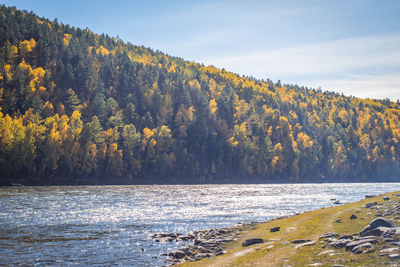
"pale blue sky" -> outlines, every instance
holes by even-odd
[[[282,1],[167,1],[100,1],[71,0],[67,1],[31,0],[0,0],[0,3],[30,11],[51,19],[57,18],[60,22],[83,28],[87,27],[97,33],[106,33],[138,45],[142,45],[190,60],[227,69],[239,74],[250,75],[260,79],[280,80],[284,83],[289,83],[331,90],[360,97],[400,99],[400,1],[379,0],[374,1],[364,0],[352,1],[348,0]]]

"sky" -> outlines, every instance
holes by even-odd
[[[36,13],[40,16],[78,27],[87,28],[99,34],[104,33],[137,45],[141,45],[192,61],[225,69],[241,75],[252,76],[259,79],[269,79],[287,84],[293,84],[337,92],[363,98],[400,99],[400,0],[331,0],[320,0],[234,1],[207,0],[199,1],[155,0],[137,1],[71,0],[67,1],[41,0],[0,0],[0,3]]]

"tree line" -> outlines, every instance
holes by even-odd
[[[163,182],[174,176],[180,181],[215,182],[249,181],[254,178],[264,182],[287,180],[299,181],[339,179],[346,181],[397,178],[400,165],[400,104],[389,100],[362,99],[314,89],[238,75],[225,70],[188,61],[114,38],[39,17],[35,14],[2,5],[0,9],[0,184],[22,181],[32,184],[51,184],[59,177],[69,177],[73,183],[82,183],[90,179],[101,183],[104,177],[120,177],[131,183],[147,178]]]

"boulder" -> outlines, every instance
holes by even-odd
[[[335,238],[326,238],[323,242],[327,243],[331,243],[337,241],[337,239]]]
[[[359,218],[355,215],[353,213],[350,217],[351,220]]]
[[[345,245],[346,250],[354,250],[352,249],[358,246],[362,245],[366,243],[375,243],[378,241],[375,239],[363,239],[361,240],[353,241]]]
[[[193,259],[196,260],[200,260],[207,257],[211,257],[212,255],[208,253],[200,253],[195,255],[194,255]]]
[[[369,226],[372,228],[376,228],[381,226],[386,227],[392,228],[396,227],[395,223],[393,223],[393,222],[383,218],[378,218],[370,222]]]
[[[388,237],[392,237],[400,233],[400,227],[391,228],[385,227],[378,227],[376,228],[363,233],[363,236],[382,236],[387,238]],[[361,234],[360,235],[361,237]]]
[[[388,201],[390,200],[390,197],[386,196],[388,197],[384,197],[383,200]]]
[[[336,237],[339,235],[335,232],[328,232],[330,233],[325,233],[325,234],[319,237],[319,239],[329,238]]]
[[[396,225],[392,222],[383,218],[377,218],[370,222],[370,224],[363,229],[360,233],[360,236],[364,236],[369,235],[377,236],[377,233],[374,232],[373,234],[368,234],[368,232],[379,227],[392,228],[396,227]]]
[[[346,239],[353,239],[353,235],[347,234],[345,235],[343,235],[338,238],[339,240]]]
[[[177,239],[181,241],[188,241],[193,239],[196,237],[193,235],[181,235],[183,236],[179,236]]]
[[[342,239],[338,240],[334,242],[330,243],[331,247],[338,248],[342,248],[346,246],[347,244],[351,242],[351,240],[349,239]]]
[[[366,242],[368,243],[364,243],[357,246],[352,249],[352,252],[356,254],[369,253],[370,253],[375,251],[375,247],[370,243]]]
[[[274,227],[270,229],[270,232],[276,232],[280,231],[280,227]]]
[[[255,244],[263,243],[264,242],[263,239],[259,238],[251,238],[253,239],[248,239],[244,242],[242,244],[243,247],[249,246]]]
[[[370,194],[366,195],[365,194],[365,198],[372,198],[376,197],[376,195]]]
[[[367,208],[371,208],[373,206],[377,205],[377,202],[370,202],[372,203],[368,203],[364,206]]]
[[[179,251],[179,250],[177,251],[173,251],[169,253],[169,257],[170,256],[175,259],[181,259],[185,257],[186,255],[183,251]]]
[[[180,250],[182,251],[187,255],[189,256],[193,255],[193,252],[190,247],[185,247]]]
[[[223,255],[227,253],[225,250],[223,250],[216,252],[216,254],[214,255],[218,256]]]
[[[194,241],[194,245],[198,245],[202,244],[205,240],[201,239],[195,239]]]
[[[200,248],[199,251],[201,253],[211,253],[211,250],[209,249],[204,248]]]

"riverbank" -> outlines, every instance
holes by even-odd
[[[386,194],[339,206],[307,212],[295,216],[272,220],[267,222],[244,227],[233,241],[219,245],[224,250],[220,255],[211,257],[206,256],[199,260],[195,257],[203,247],[194,245],[198,250],[191,255],[179,255],[180,259],[173,261],[176,263],[185,261],[181,266],[331,266],[354,266],[367,265],[378,266],[387,265],[396,266],[400,264],[400,228],[396,228],[400,225],[400,191]]]
[[[233,173],[228,173],[224,174],[215,174],[207,176],[176,176],[172,175],[168,176],[140,176],[136,177],[120,176],[91,176],[85,177],[62,175],[58,175],[46,177],[32,177],[28,176],[10,177],[0,177],[0,187],[5,186],[11,186],[15,184],[30,186],[65,186],[88,185],[204,185],[227,184],[293,184],[322,183],[394,183],[398,182],[398,177],[379,177],[375,178],[345,177],[339,178],[305,177],[294,179],[291,177],[282,177],[250,176]]]

